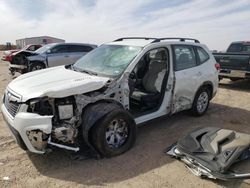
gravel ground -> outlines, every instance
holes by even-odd
[[[210,188],[219,187],[241,187],[245,188],[250,186],[247,182],[237,181],[224,182],[224,181],[201,179],[192,175],[181,162],[171,159],[162,152],[165,148],[173,143],[180,137],[192,130],[198,127],[214,126],[232,129],[250,134],[250,81],[245,81],[231,82],[223,80],[217,95],[213,100],[207,114],[199,118],[190,117],[187,113],[180,113],[169,118],[162,118],[149,123],[139,128],[137,141],[132,150],[120,156],[114,158],[98,160],[93,159],[83,160],[73,160],[68,152],[63,150],[57,150],[49,154],[43,155],[36,155],[28,153],[20,149],[14,141],[6,127],[1,114],[0,117],[0,187],[121,187],[178,187],[187,187],[185,188],[204,187]],[[2,95],[6,85],[14,78],[8,74],[8,65],[4,62],[0,62],[0,95]],[[239,164],[245,170],[250,168],[250,160]]]

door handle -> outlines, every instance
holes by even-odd
[[[69,57],[69,55],[65,55],[64,57]]]

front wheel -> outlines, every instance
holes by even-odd
[[[34,72],[32,71],[40,70],[45,68],[45,65],[42,63],[32,63],[29,67],[29,72]]]
[[[210,93],[208,89],[204,87],[205,88],[201,88],[197,93],[193,102],[192,108],[191,111],[194,116],[202,116],[207,110],[209,106],[210,100]]]
[[[100,153],[101,154],[106,157],[113,157],[121,154],[127,151],[134,145],[136,138],[136,125],[134,120],[132,116],[127,112],[123,110],[116,110],[111,112],[104,116],[101,120],[96,123],[91,131],[90,135],[91,141],[93,145]]]

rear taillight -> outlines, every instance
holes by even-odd
[[[221,67],[219,63],[216,63],[215,66],[215,68],[219,71]]]

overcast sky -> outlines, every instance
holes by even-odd
[[[191,37],[199,39],[201,42],[207,44],[210,49],[224,50],[231,41],[244,40],[250,40],[250,0],[147,0],[0,0],[0,43],[10,42],[15,43],[15,39],[43,35],[48,35],[64,39],[68,42],[86,42],[99,44],[113,40],[119,37],[128,36],[172,37]]]

